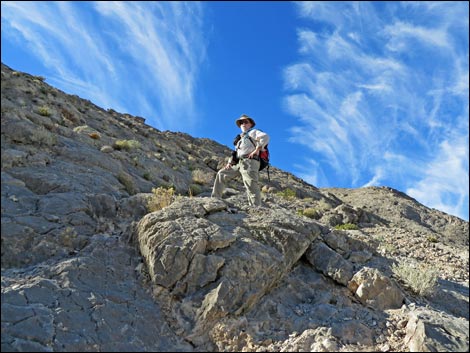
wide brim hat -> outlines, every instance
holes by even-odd
[[[242,115],[241,117],[240,115],[240,119],[239,117],[235,122],[238,127],[240,127],[241,124],[239,123],[243,120],[249,120],[252,125],[252,127],[254,127],[256,123],[255,122],[252,118],[246,115]]]

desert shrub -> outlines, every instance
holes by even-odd
[[[50,116],[51,114],[47,106],[42,106],[40,107],[39,107],[37,112],[39,112],[37,113],[43,116]]]
[[[63,229],[59,235],[58,239],[60,244],[66,247],[71,248],[73,247],[74,240],[77,238],[77,233],[73,227],[65,227],[67,228]]]
[[[97,132],[91,132],[93,133],[89,133],[88,136],[93,139],[100,139],[101,137],[101,135]]]
[[[279,196],[286,199],[291,199],[296,197],[296,191],[289,188],[287,188],[282,191],[280,191],[276,194]]]
[[[141,143],[139,141],[135,140],[116,140],[113,145],[113,148],[117,150],[129,150],[136,149],[141,147]]]
[[[358,230],[359,228],[356,224],[348,223],[344,224],[336,225],[334,228],[338,230]]]
[[[43,127],[39,127],[38,129],[34,130],[30,138],[33,143],[38,143],[39,145],[52,146],[56,144],[57,142],[57,136],[54,134],[48,131]]]
[[[438,271],[425,265],[410,261],[403,261],[397,264],[392,264],[391,268],[393,272],[398,278],[402,282],[413,291],[412,292],[421,296],[432,294],[437,284],[438,275]]]
[[[313,208],[307,208],[299,211],[300,214],[309,218],[315,219],[319,219],[321,216],[321,214],[317,209]]]
[[[174,192],[174,188],[157,187],[159,188],[152,188],[152,193],[153,193],[152,197],[148,201],[147,206],[147,210],[150,212],[158,211],[170,205],[174,201],[175,197]]]
[[[61,114],[63,118],[71,121],[75,123],[79,121],[79,119],[72,113],[68,110],[64,108],[61,109]]]
[[[204,171],[200,169],[196,169],[192,171],[192,181],[197,184],[201,185],[205,185],[213,183],[212,182],[212,174]]]

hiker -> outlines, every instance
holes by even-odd
[[[247,115],[241,115],[235,122],[242,132],[234,139],[235,150],[228,162],[217,174],[215,180],[211,197],[221,198],[227,182],[240,174],[247,192],[248,201],[251,206],[261,206],[261,199],[259,181],[259,177],[260,161],[259,154],[269,142],[269,136],[265,133],[257,129],[254,129],[255,121]]]

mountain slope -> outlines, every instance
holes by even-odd
[[[222,201],[209,198],[213,179],[231,150],[217,142],[168,131],[160,131],[145,124],[145,119],[101,108],[79,97],[68,95],[46,84],[43,78],[17,72],[2,64],[2,141],[2,351],[83,351],[87,350],[116,351],[289,351],[422,350],[455,351],[468,350],[468,222],[426,207],[400,192],[386,187],[354,189],[319,189],[273,166],[269,182],[262,172],[264,209],[248,208],[241,180],[233,180]],[[431,293],[419,295],[393,271],[393,266],[413,260],[416,274],[437,270],[437,284]],[[176,197],[166,199],[173,189]],[[346,225],[355,229],[334,229]],[[149,200],[156,210],[150,213]]]

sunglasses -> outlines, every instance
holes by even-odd
[[[251,122],[248,120],[240,120],[240,125],[245,124],[247,124]]]

